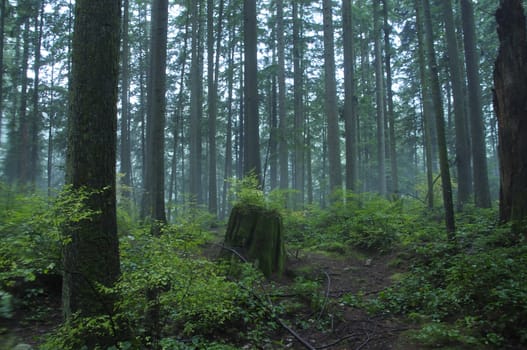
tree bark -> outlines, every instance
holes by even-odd
[[[526,121],[527,101],[527,44],[524,9],[520,0],[501,0],[496,15],[500,45],[499,51],[494,70],[494,106],[498,119],[499,129],[500,179],[500,218],[502,222],[512,222],[514,233],[526,235],[527,201],[527,125]]]
[[[132,179],[131,149],[130,136],[130,127],[129,84],[129,56],[130,52],[129,43],[129,35],[128,31],[129,27],[129,0],[123,0],[122,41],[122,53],[121,57],[122,61],[121,86],[121,123],[120,164],[120,172],[122,175],[122,184],[125,187],[122,192],[123,196],[128,199],[133,198],[131,191]]]
[[[330,191],[340,190],[342,185],[342,180],[340,156],[340,135],[338,121],[338,115],[336,89],[335,67],[334,46],[334,32],[332,14],[332,4],[330,0],[323,0],[323,15],[324,37],[324,68],[325,78],[325,110],[327,121],[327,132],[328,140],[327,145],[328,149],[329,171],[329,181]]]
[[[292,12],[293,20],[293,46],[294,94],[294,170],[293,188],[298,192],[295,202],[296,209],[304,207],[305,159],[305,154],[304,131],[305,126],[304,105],[304,78],[302,41],[302,7],[298,10],[300,5],[293,1],[293,7]]]
[[[96,0],[77,0],[75,8],[75,20],[72,47],[72,67],[70,93],[70,106],[66,180],[75,190],[85,188],[89,193],[85,205],[95,212],[90,218],[67,226],[64,233],[69,240],[64,249],[63,307],[64,315],[67,320],[74,313],[78,312],[83,316],[113,314],[113,299],[99,293],[97,283],[110,287],[116,282],[120,272],[116,216],[115,181],[117,110],[117,95],[119,60],[120,1]]]
[[[476,39],[474,15],[471,0],[460,0],[465,54],[466,69],[468,88],[469,113],[473,166],[474,198],[476,207],[487,208],[491,208],[491,199],[489,186],[484,121],[482,112],[481,89],[479,70],[479,56],[476,45]]]
[[[448,56],[448,61],[450,70],[454,107],[456,163],[458,186],[457,206],[460,211],[468,201],[472,192],[471,164],[469,134],[467,128],[467,124],[465,110],[465,104],[464,83],[462,79],[461,66],[452,10],[451,0],[442,0],[445,26]]]
[[[355,106],[356,97],[355,92],[354,62],[355,60],[353,49],[354,44],[353,35],[352,17],[351,4],[351,0],[342,0],[342,14],[343,36],[344,62],[344,84],[345,96],[343,114],[345,125],[346,159],[346,189],[352,191],[357,191],[357,186],[358,170],[357,163],[357,124]]]
[[[446,141],[443,107],[438,74],[438,68],[435,53],[431,18],[429,0],[422,0],[423,8],[423,13],[427,59],[429,67],[430,73],[431,91],[435,114],[437,134],[440,169],[442,184],[443,204],[445,212],[445,221],[447,233],[450,239],[454,239],[455,226],[455,222],[453,206],[452,191]]]
[[[288,152],[288,139],[287,124],[286,95],[285,72],[285,47],[284,18],[283,0],[277,0],[276,5],[277,9],[276,18],[277,47],[278,69],[278,106],[279,128],[279,138],[278,142],[279,152],[280,184],[280,189],[287,189],[289,186]]]
[[[245,132],[244,175],[255,175],[261,185],[261,167],[259,143],[259,128],[258,95],[257,52],[257,31],[256,0],[244,0],[244,73],[245,123]]]
[[[379,12],[379,0],[373,0],[374,51],[375,59],[375,74],[376,82],[375,86],[376,98],[377,146],[377,158],[378,190],[380,195],[385,196],[387,192],[385,152],[385,140],[385,109],[384,86],[384,80],[382,64],[381,30]]]
[[[237,205],[232,210],[228,221],[225,239],[225,243],[250,261],[254,262],[257,267],[268,277],[275,273],[279,275],[283,273],[285,265],[285,252],[282,219],[280,214],[276,211],[256,206],[245,206]]]

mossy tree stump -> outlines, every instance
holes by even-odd
[[[285,253],[282,219],[279,212],[255,205],[236,205],[232,210],[228,222],[225,239],[225,244],[234,249],[250,261],[254,263],[264,274],[267,277],[275,273],[280,274],[284,271]]]

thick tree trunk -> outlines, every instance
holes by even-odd
[[[225,241],[226,245],[232,248],[252,262],[268,277],[275,273],[280,274],[284,271],[285,263],[285,253],[282,220],[281,215],[276,211],[256,206],[247,206],[237,205],[232,210],[229,219],[226,232]]]
[[[527,44],[524,11],[521,0],[502,0],[496,14],[500,44],[499,53],[495,64],[494,77],[495,90],[494,95],[494,107],[498,118],[499,132],[500,172],[501,177],[500,190],[500,219],[504,222],[512,221],[515,232],[526,234],[525,223],[527,216],[527,99]]]
[[[75,11],[75,25],[73,38],[72,77],[70,91],[69,145],[67,156],[66,182],[76,189],[85,188],[91,192],[85,204],[96,213],[88,220],[72,224],[65,228],[64,234],[70,239],[64,250],[63,309],[66,319],[76,312],[84,316],[110,314],[114,311],[112,299],[100,294],[97,283],[110,288],[118,277],[120,272],[116,216],[115,179],[117,111],[116,109],[119,61],[120,1],[96,0],[77,0]]]

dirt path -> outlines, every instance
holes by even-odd
[[[294,283],[294,278],[303,275],[307,278],[316,279],[320,284],[325,304],[324,310],[315,316],[311,326],[297,332],[317,349],[411,349],[406,343],[403,348],[399,340],[400,333],[407,329],[406,325],[396,319],[385,316],[371,316],[364,311],[341,302],[341,297],[350,293],[356,294],[360,293],[366,297],[376,296],[379,292],[392,284],[392,277],[402,271],[390,265],[395,255],[378,255],[348,254],[338,255],[321,253],[305,253],[298,258],[291,258],[289,264],[289,281],[285,280],[281,283]],[[307,348],[285,333],[286,348],[301,349]],[[305,314],[290,315],[289,322],[295,322],[298,318],[313,317],[307,309]]]

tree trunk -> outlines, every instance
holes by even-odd
[[[379,12],[379,0],[373,0],[374,51],[375,59],[375,72],[376,82],[375,89],[376,93],[377,139],[377,156],[378,178],[378,190],[381,196],[385,196],[387,192],[386,174],[385,155],[385,109],[384,86],[384,79],[382,65],[381,30]]]
[[[69,241],[64,248],[63,311],[67,320],[74,313],[78,312],[83,316],[113,314],[113,299],[100,294],[97,284],[110,287],[116,282],[120,272],[116,214],[115,181],[117,110],[116,110],[119,62],[120,1],[96,0],[77,0],[75,8],[75,21],[73,38],[71,83],[70,90],[70,111],[66,176],[66,181],[74,189],[86,188],[90,193],[84,204],[95,213],[88,219],[67,226],[64,232]]]
[[[257,55],[257,31],[256,0],[244,0],[244,78],[245,118],[245,132],[244,171],[244,175],[254,174],[261,185],[261,168],[259,142],[259,126],[258,103]]]
[[[1,10],[0,19],[0,148],[2,145],[2,136],[3,114],[3,92],[4,70],[4,65],[3,61],[4,51],[4,34],[6,13],[6,0],[1,0],[0,5],[0,12]]]
[[[300,5],[293,1],[293,7],[292,11],[293,21],[293,48],[294,90],[294,163],[294,172],[293,187],[297,192],[295,203],[296,208],[302,208],[304,205],[305,161],[305,153],[304,132],[305,125],[304,116],[304,88],[303,77],[304,73],[303,64],[302,35],[302,15],[301,17],[302,8],[298,9]]]
[[[279,138],[278,142],[279,152],[280,184],[280,189],[287,189],[289,185],[288,152],[288,139],[287,124],[286,95],[285,72],[285,54],[284,19],[283,0],[277,0],[276,4],[277,10],[276,17],[277,47],[278,69],[278,105],[279,127]]]
[[[122,61],[121,86],[121,123],[120,164],[120,172],[122,175],[122,184],[125,187],[122,192],[123,196],[128,199],[133,198],[131,191],[132,179],[131,148],[130,137],[130,127],[129,84],[129,35],[128,31],[129,27],[129,0],[124,0],[123,3],[122,38],[122,53],[121,57]]]
[[[422,0],[424,19],[426,50],[430,72],[431,89],[434,107],[438,142],[438,146],[441,178],[442,182],[443,202],[445,213],[445,221],[447,233],[450,239],[454,239],[455,223],[453,206],[451,180],[450,175],[446,142],[443,107],[435,53],[431,17],[429,4],[429,0]]]
[[[512,222],[514,233],[526,235],[527,201],[527,123],[525,123],[527,107],[527,45],[525,16],[521,0],[501,0],[496,15],[500,45],[499,51],[494,70],[494,107],[498,118],[499,132],[500,172],[501,177],[500,188],[500,218],[502,222]]]
[[[485,135],[484,118],[482,113],[481,90],[479,71],[479,56],[476,45],[476,39],[474,15],[471,0],[461,0],[461,11],[466,65],[468,88],[469,113],[472,151],[473,167],[474,195],[475,203],[476,207],[487,208],[491,208],[491,199],[489,187]]]
[[[165,171],[164,166],[164,158],[165,140],[164,136],[166,105],[166,68],[167,46],[168,1],[169,0],[154,0],[152,5],[151,40],[150,54],[151,84],[149,93],[150,99],[149,122],[150,124],[148,137],[147,154],[148,163],[147,169],[149,182],[147,191],[151,197],[149,214],[152,224],[152,233],[155,235],[160,235],[159,224],[166,223],[165,205],[164,196]]]
[[[323,15],[324,37],[324,51],[325,95],[325,110],[327,122],[328,143],[327,141],[329,166],[329,180],[330,191],[340,190],[342,185],[342,180],[340,156],[340,135],[338,121],[338,115],[336,89],[335,67],[334,46],[334,32],[332,14],[332,4],[330,0],[323,0]]]
[[[466,127],[467,125],[465,111],[465,104],[464,83],[462,79],[461,66],[452,10],[451,0],[443,0],[443,15],[445,23],[446,36],[448,55],[448,60],[451,78],[454,107],[455,137],[456,160],[458,187],[458,201],[457,206],[460,211],[468,201],[472,192],[471,164],[469,134]]]
[[[189,176],[191,201],[195,203],[201,203],[201,192],[202,188],[201,177],[201,142],[200,111],[201,107],[200,94],[200,56],[199,52],[200,48],[199,42],[200,40],[200,12],[201,1],[189,3],[189,5],[192,10],[192,45],[190,81],[191,100],[190,111],[190,151],[189,155],[190,171]]]
[[[276,211],[256,206],[247,206],[237,205],[232,209],[227,226],[225,241],[226,245],[232,248],[252,262],[268,277],[275,273],[279,275],[283,273],[285,265],[285,252],[282,219],[280,214]]]
[[[343,114],[345,124],[346,164],[346,189],[352,191],[356,191],[358,173],[357,168],[357,126],[355,106],[356,97],[355,92],[354,62],[355,60],[353,49],[354,42],[353,37],[351,2],[350,0],[342,0],[342,14],[343,36],[344,62],[344,84],[345,96]]]
[[[391,27],[388,21],[388,0],[382,0],[383,4],[384,34],[385,59],[386,73],[386,91],[387,119],[389,127],[388,129],[389,135],[389,149],[391,178],[391,192],[395,194],[399,193],[399,183],[397,154],[395,128],[395,116],[392,85],[391,49],[390,38]]]

